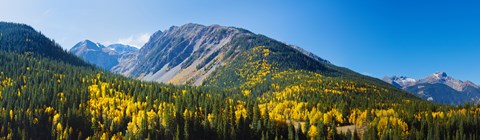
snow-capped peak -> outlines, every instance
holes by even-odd
[[[449,76],[444,72],[435,72],[437,73],[433,73],[432,75],[418,81],[418,83],[438,84],[443,84],[448,86],[456,90],[457,91],[463,91],[466,86],[468,86],[479,87],[474,84],[470,82],[464,82],[460,80],[458,80],[450,76]]]
[[[95,50],[98,51],[105,47],[104,46],[98,43],[95,43],[89,40],[85,40],[83,41],[82,41],[78,43],[73,47],[72,47],[70,51],[75,52],[91,50]]]
[[[392,77],[385,77],[383,80],[400,88],[404,88],[414,85],[417,81],[416,79],[404,76],[394,76]]]
[[[398,77],[394,76],[395,80],[403,83],[410,82],[416,82],[416,80],[412,78],[404,76],[402,76]]]

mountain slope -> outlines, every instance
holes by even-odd
[[[70,50],[70,52],[88,62],[96,65],[106,70],[110,70],[113,67],[119,64],[119,59],[125,55],[138,51],[138,49],[134,47],[126,45],[120,44],[113,44],[106,47],[104,45],[97,43],[95,43],[89,40],[85,40],[78,43],[73,47]]]
[[[410,78],[404,76],[400,77],[395,76],[391,77],[384,77],[383,80],[388,83],[410,92],[424,99],[427,99],[438,103],[447,104],[452,104],[456,105],[461,104],[472,102],[476,103],[480,101],[480,87],[472,82],[468,81],[464,81],[458,80],[448,75],[444,72],[437,72],[425,78],[417,80]]]
[[[140,50],[138,55],[127,60],[130,63],[123,63],[113,69],[114,72],[132,77],[136,77],[143,80],[179,84],[194,84],[198,85],[202,83],[203,79],[210,73],[223,61],[227,61],[224,55],[226,51],[225,47],[235,38],[240,36],[251,35],[249,31],[239,29],[219,26],[206,26],[195,24],[187,24],[180,27],[172,27],[164,32],[160,31],[153,34],[148,42]]]
[[[136,78],[143,80],[177,84],[188,84],[201,85],[205,78],[209,77],[212,72],[216,70],[217,67],[231,63],[238,55],[255,47],[261,45],[268,47],[275,52],[279,50],[285,52],[278,55],[273,54],[272,61],[281,62],[284,66],[289,68],[310,70],[325,73],[323,74],[334,75],[342,73],[351,74],[351,71],[333,66],[329,62],[298,47],[287,45],[262,35],[255,34],[244,29],[215,25],[207,26],[196,24],[187,24],[179,27],[174,26],[165,31],[159,31],[152,35],[149,41],[140,50],[138,54],[127,57],[117,66],[112,69],[113,72]]]
[[[46,37],[28,25],[22,24],[4,22],[0,22],[0,50],[2,51],[18,53],[23,53],[31,55],[38,57],[46,57],[57,60],[63,61],[71,64],[76,65],[86,66],[87,64],[80,59],[62,49],[58,44],[51,40]]]

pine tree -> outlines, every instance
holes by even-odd
[[[181,135],[180,137],[181,133],[180,131],[180,127],[177,123],[175,135],[175,140],[181,140]]]
[[[288,126],[288,138],[289,140],[293,140],[295,138],[295,134],[294,130],[295,132],[293,125],[292,120],[290,120]]]
[[[189,123],[189,119],[187,119],[189,118],[185,119],[184,124],[184,139],[187,140],[190,138],[190,134],[189,130],[190,128]]]

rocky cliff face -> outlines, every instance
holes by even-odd
[[[219,26],[220,25],[206,26],[195,24],[187,24],[179,27],[174,26],[165,31],[159,31],[153,34],[148,42],[141,48],[137,54],[122,58],[121,63],[113,68],[113,72],[120,73],[124,75],[144,80],[178,84],[192,84],[199,85],[208,74],[215,70],[216,67],[229,59],[224,57],[225,49],[235,37],[253,35],[251,32],[235,28]]]

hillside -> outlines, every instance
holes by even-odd
[[[0,50],[3,51],[23,54],[23,53],[35,56],[36,57],[47,57],[53,59],[63,61],[75,65],[83,66],[88,65],[80,59],[71,54],[69,54],[64,50],[56,43],[35,30],[31,27],[27,25],[14,23],[0,22]]]
[[[277,66],[280,62],[272,60],[284,60],[276,56],[284,56],[288,58],[289,53],[298,54],[298,51],[287,51],[264,44],[253,44],[247,51],[239,52],[231,63],[220,67],[215,75],[222,75],[229,72],[225,70],[241,67],[240,82],[231,82],[224,80],[226,84],[209,79],[205,81],[211,86],[177,86],[160,84],[155,82],[143,82],[114,74],[95,67],[78,65],[49,56],[32,56],[41,53],[34,50],[30,53],[22,53],[18,50],[0,51],[0,117],[0,138],[5,139],[303,139],[405,139],[476,139],[480,134],[480,106],[469,105],[456,107],[435,104],[421,100],[378,80],[359,75],[347,69],[326,65],[320,68],[306,65],[297,69]],[[337,133],[336,127],[354,125],[360,128],[362,133]],[[326,62],[319,62],[306,55],[296,55],[307,63],[311,62],[329,64]],[[47,44],[38,44],[45,49],[50,49]],[[246,65],[236,65],[246,60]],[[65,52],[57,55],[71,55]],[[289,64],[294,67],[299,64]]]

